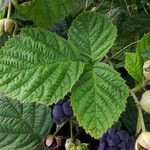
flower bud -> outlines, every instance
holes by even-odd
[[[4,27],[5,19],[1,19],[0,22],[0,35],[3,35],[4,33]]]
[[[49,135],[46,140],[46,146],[48,147],[52,145],[54,139],[53,135]]]
[[[58,146],[61,146],[62,144],[62,138],[64,137],[60,136],[56,136],[55,139]]]
[[[10,19],[7,19],[6,17],[4,24],[4,30],[5,34],[10,35],[15,33],[17,28],[17,26],[16,22]]]
[[[66,150],[76,150],[76,147],[74,143],[73,139],[69,138],[71,139],[67,139],[65,145]]]
[[[82,150],[88,150],[88,144],[84,143],[81,144]]]
[[[145,62],[143,66],[143,74],[146,79],[150,80],[150,60],[149,60]]]
[[[0,33],[1,35],[6,34],[8,35],[15,34],[16,30],[17,30],[17,26],[16,22],[10,19],[6,18],[2,19],[0,21]]]
[[[143,110],[146,112],[150,113],[150,90],[147,90],[147,91],[143,93],[140,103]]]
[[[76,150],[88,150],[87,145],[88,144],[83,144],[85,143],[82,144],[77,146]]]
[[[143,148],[149,150],[150,150],[150,132],[142,132],[139,136],[137,140],[136,139],[135,150],[141,150]]]

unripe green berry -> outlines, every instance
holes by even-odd
[[[73,145],[67,150],[77,150],[75,145]]]
[[[82,150],[88,150],[87,145],[88,144],[83,143],[82,145],[81,143]]]
[[[83,150],[81,145],[78,145],[76,148],[76,150]]]
[[[13,20],[9,19],[6,18],[4,24],[4,28],[5,34],[9,35],[13,34],[16,30],[17,29],[17,25]]]
[[[145,92],[144,92],[141,99],[140,103],[143,110],[146,112],[150,113],[150,90],[149,90]]]
[[[142,150],[143,149],[150,150],[150,132],[142,132],[139,136],[137,140],[136,141],[135,146],[135,150]]]
[[[0,34],[3,35],[3,34],[10,35],[15,34],[16,30],[17,30],[17,26],[16,22],[10,19],[6,18],[2,19],[0,21]]]
[[[145,62],[143,66],[143,74],[146,79],[150,80],[150,60],[149,60]]]
[[[5,33],[4,28],[5,19],[1,19],[0,22],[0,34],[3,35]]]
[[[76,150],[76,146],[75,145],[73,139],[69,138],[71,139],[67,139],[65,145],[66,150],[72,150]],[[75,149],[74,149],[74,148],[75,148]]]

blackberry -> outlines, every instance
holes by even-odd
[[[105,132],[101,138],[100,137],[100,141],[99,145],[98,150],[134,150],[134,147],[135,143],[134,138],[129,136],[129,135],[126,131],[117,129],[113,127],[113,128],[108,129],[106,133]]]
[[[73,112],[72,107],[71,107],[69,102],[67,98],[65,97],[64,99],[60,100],[57,104],[53,106],[52,110],[52,114],[53,122],[57,124],[61,124],[67,120],[67,118],[74,118],[73,116]]]

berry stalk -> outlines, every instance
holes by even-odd
[[[142,131],[146,131],[146,129],[143,116],[142,109],[137,98],[135,94],[131,89],[130,92],[130,93],[133,98],[135,101],[137,105],[138,112],[140,120],[141,125],[142,127]]]

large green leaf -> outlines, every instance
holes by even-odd
[[[42,141],[47,135],[52,125],[51,115],[50,113],[50,109],[44,105],[34,103],[26,104],[22,104],[15,100],[12,100],[1,95],[0,96],[0,149],[3,150],[29,150],[38,149],[39,146]]]
[[[78,79],[83,70],[84,63],[78,61],[78,55],[73,47],[67,43],[67,41],[52,33],[44,31],[43,29],[30,28],[28,29],[24,29],[21,34],[10,40],[6,44],[0,51],[0,91],[7,95],[11,97],[16,98],[22,101],[30,101],[28,102],[34,101],[49,104],[56,102],[61,98],[71,89],[73,85]]]
[[[75,85],[72,90],[71,103],[73,107],[74,113],[77,118],[79,125],[83,126],[83,127],[87,133],[96,138],[98,138],[110,127],[111,127],[114,122],[117,121],[121,113],[125,108],[126,99],[128,95],[128,91],[127,87],[124,83],[124,80],[120,77],[118,73],[113,70],[112,68],[105,64],[100,63],[98,64],[93,65],[89,66],[86,66],[84,72],[81,76],[79,80]]]
[[[109,19],[102,15],[98,13],[90,12],[85,12],[87,13],[83,13],[77,17],[75,21],[73,22],[71,27],[69,30],[69,40],[73,45],[77,47],[81,55],[81,58],[84,60],[88,60],[89,58],[95,61],[103,58],[113,44],[114,41],[116,37],[116,29]]]
[[[85,4],[85,1],[84,4],[82,0],[35,0],[32,2],[24,3],[20,5],[17,6],[17,9],[28,17],[29,17],[29,19],[33,20],[36,25],[40,27],[46,28],[49,27],[59,20],[64,18],[66,16],[70,14],[68,13],[73,13],[75,9],[77,13],[77,10],[83,8]],[[90,2],[89,5],[91,2],[90,0]],[[80,7],[79,5],[80,3]]]
[[[145,34],[143,38],[139,41],[137,45],[136,52],[134,53],[126,53],[125,66],[125,67],[128,72],[136,81],[141,82],[143,78],[143,72],[142,70],[144,62],[145,61],[148,59],[146,57],[142,57],[142,52],[143,52],[149,48],[150,46],[150,33],[147,34]]]

